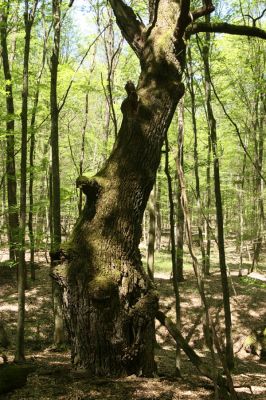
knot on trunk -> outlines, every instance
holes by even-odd
[[[146,324],[147,323],[154,319],[158,311],[158,293],[154,290],[150,290],[146,295],[139,299],[135,305],[134,305],[130,311],[130,317],[138,324],[143,326],[144,320]]]
[[[68,259],[67,253],[62,249],[57,249],[59,250],[50,251],[50,254],[49,252],[51,262],[51,266],[54,266],[58,264],[62,264],[67,259]]]
[[[51,266],[50,275],[60,286],[65,287],[67,286],[68,277],[69,267],[68,263],[62,262],[64,263],[59,263]]]
[[[94,279],[90,281],[88,285],[89,297],[93,300],[102,302],[110,299],[113,298],[118,295],[118,286],[117,284],[111,276],[105,275],[99,275],[94,278]]]
[[[128,81],[125,86],[125,89],[127,93],[127,98],[122,102],[121,109],[122,113],[128,117],[133,117],[136,113],[138,110],[138,105],[139,101],[135,86],[133,82],[132,81]]]
[[[87,196],[87,199],[93,202],[97,199],[100,193],[102,186],[103,185],[99,182],[101,177],[97,177],[89,178],[85,176],[79,176],[76,181],[76,187],[81,189],[83,193]]]

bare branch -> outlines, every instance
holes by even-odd
[[[180,13],[177,22],[175,30],[174,35],[177,40],[182,38],[185,31],[191,19],[189,18],[190,10],[190,0],[180,0]]]
[[[266,11],[266,9],[264,9],[260,16],[259,16],[255,18],[252,16],[248,14],[247,15],[243,15],[245,16],[251,19],[252,19],[253,27],[257,26],[256,25],[256,22],[261,19]]]
[[[138,20],[136,15],[131,7],[127,6],[122,0],[109,0],[111,6],[115,15],[117,24],[120,29],[122,34],[137,55],[139,57],[140,57],[144,43],[143,36],[142,34],[145,28],[144,22]]]
[[[188,25],[192,22],[192,25],[195,20],[196,20],[201,17],[209,14],[215,10],[215,8],[213,5],[211,0],[207,0],[202,2],[203,6],[191,12],[190,9],[190,1],[186,0],[181,0],[180,3],[180,14],[177,23],[174,35],[177,39],[182,37]]]
[[[195,10],[191,12],[192,19],[192,23],[197,19],[203,16],[208,15],[214,11],[215,9],[215,8],[212,3],[212,1],[203,1],[203,5],[202,7]]]
[[[263,39],[266,39],[266,31],[256,27],[252,27],[243,25],[236,25],[225,23],[209,23],[199,22],[192,25],[192,24],[185,30],[188,35],[199,33],[199,32],[224,33],[235,35],[249,36],[256,37]]]

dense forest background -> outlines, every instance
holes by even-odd
[[[77,176],[83,174],[91,176],[100,168],[112,148],[121,118],[120,106],[125,96],[124,85],[127,80],[136,81],[138,74],[138,63],[131,50],[121,38],[110,11],[102,3],[90,5],[85,2],[78,2],[68,10],[68,4],[62,4],[61,46],[58,73],[59,133],[61,222],[63,240],[68,236],[78,216],[80,197],[76,184]],[[217,123],[218,150],[221,173],[221,183],[224,211],[224,225],[226,237],[235,240],[236,245],[247,248],[251,261],[254,256],[253,246],[262,239],[264,207],[263,186],[263,160],[265,112],[265,57],[264,44],[260,39],[222,35],[211,35],[210,50],[211,82],[213,90],[212,105]],[[50,59],[53,46],[51,28],[52,14],[51,5],[40,2],[32,29],[29,74],[28,103],[28,153],[32,152],[27,165],[27,187],[31,179],[33,198],[31,207],[28,187],[27,192],[27,213],[33,212],[33,244],[36,249],[48,250],[50,241],[49,218],[49,172],[51,168],[50,145]],[[199,220],[206,218],[215,222],[215,208],[213,190],[213,180],[208,139],[208,123],[206,114],[203,60],[201,56],[205,42],[204,33],[190,40],[186,80],[188,90],[184,98],[184,168],[193,226],[197,227]],[[1,243],[4,247],[7,242],[8,198],[6,184],[6,120],[14,119],[14,133],[17,188],[17,198],[20,190],[21,124],[21,95],[23,87],[23,55],[24,47],[23,4],[12,2],[8,17],[7,40],[13,90],[14,113],[7,115],[5,109],[5,81],[2,67],[1,82],[2,91],[1,104],[1,195],[2,199],[1,224]],[[236,22],[244,19],[245,24],[253,24],[248,15],[259,15],[259,3],[254,2],[241,5],[237,3],[233,5],[217,4],[214,18],[226,17],[227,21]],[[162,167],[158,174],[157,189],[160,193],[158,201],[163,229],[169,227],[169,211],[166,178]],[[169,131],[170,161],[171,174],[175,180],[175,168],[174,161],[177,155],[178,119],[177,114]],[[197,158],[200,186],[202,196],[200,207],[197,206],[195,180],[195,133],[197,140]],[[26,246],[30,249],[30,236],[28,228]],[[192,119],[196,118],[196,134]],[[38,92],[38,103],[36,108],[36,92]],[[33,114],[35,119],[32,126],[31,121]],[[208,195],[211,201],[207,206]]]
[[[39,281],[39,264],[45,265],[45,286],[49,280],[50,254],[55,254],[68,240],[85,203],[85,197],[76,181],[79,176],[92,177],[102,168],[114,145],[123,116],[121,105],[126,97],[125,84],[129,81],[137,83],[140,70],[139,63],[131,48],[122,37],[110,7],[101,1],[48,2],[42,1],[15,1],[0,1],[1,58],[0,63],[0,192],[1,200],[0,223],[0,275],[3,279],[11,273],[14,281],[18,280],[18,322],[4,329],[6,319],[5,306],[8,302],[4,291],[0,314],[0,329],[11,330],[11,342],[18,361],[24,358],[24,344],[20,340],[24,333],[25,286],[29,292]],[[199,33],[188,38],[187,58],[183,80],[187,90],[175,113],[163,148],[156,181],[144,214],[142,240],[140,246],[143,264],[151,279],[174,278],[174,284],[164,288],[163,297],[172,296],[178,304],[173,313],[179,329],[182,325],[179,298],[184,296],[181,282],[185,279],[184,290],[191,290],[186,281],[193,282],[192,265],[207,284],[207,297],[211,295],[212,286],[228,297],[225,287],[216,282],[219,263],[217,258],[221,245],[221,227],[223,235],[230,293],[234,292],[241,279],[241,296],[250,295],[249,284],[262,293],[265,279],[265,125],[266,97],[265,72],[266,56],[264,40],[256,37],[206,33]],[[263,1],[240,0],[231,2],[215,1],[215,11],[211,16],[212,22],[223,22],[265,29],[265,6]],[[53,332],[52,316],[48,334],[40,332],[39,324],[34,335],[37,342],[44,338],[46,342],[63,342],[60,330]],[[262,312],[258,310],[258,317],[253,327],[247,319],[246,337],[255,326],[256,335],[265,336],[265,320]],[[148,19],[146,2],[131,2],[137,17],[146,23]],[[220,191],[222,203],[217,202],[217,190]],[[215,165],[218,159],[219,183]],[[179,370],[178,356],[173,362]],[[26,339],[26,351],[31,339]],[[18,332],[15,345],[15,328]],[[254,352],[260,356],[261,349]]]

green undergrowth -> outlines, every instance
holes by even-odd
[[[258,280],[248,276],[245,276],[240,278],[241,283],[242,283],[247,286],[247,287],[251,289],[255,286],[264,289],[266,289],[266,282]]]
[[[172,265],[171,252],[164,250],[162,251],[157,251],[155,252],[154,261],[154,269],[155,273],[167,273],[171,274],[172,269]],[[185,255],[184,262],[184,270],[191,270],[192,268],[191,264],[189,261],[189,257]],[[142,260],[144,268],[146,268],[147,264],[146,256],[143,256]]]

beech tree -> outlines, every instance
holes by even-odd
[[[161,156],[161,149],[177,105],[185,90],[182,78],[185,63],[187,40],[189,36],[197,32],[219,32],[255,36],[266,39],[266,32],[256,27],[238,26],[222,23],[208,23],[196,21],[201,17],[209,14],[215,9],[211,1],[203,1],[202,7],[190,10],[190,1],[170,1],[162,0],[149,3],[150,23],[146,27],[132,9],[121,0],[109,0],[121,32],[139,59],[141,70],[137,85],[130,81],[125,86],[127,96],[121,106],[123,118],[113,150],[101,170],[93,177],[80,176],[77,180],[77,186],[81,188],[86,196],[86,204],[75,226],[70,239],[66,247],[55,255],[62,262],[55,266],[52,273],[61,288],[65,318],[71,341],[72,361],[76,366],[84,367],[94,374],[99,375],[140,374],[148,376],[153,374],[155,369],[154,354],[154,317],[162,317],[158,310],[158,295],[142,267],[140,252],[138,248],[141,236],[141,226],[144,210],[154,183]]]

